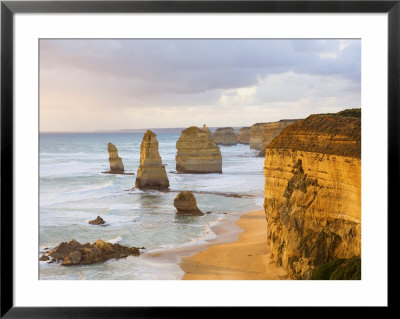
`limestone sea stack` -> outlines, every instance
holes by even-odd
[[[253,125],[252,124],[250,131],[250,140],[249,145],[250,143],[250,149],[261,150],[262,146],[262,138],[264,126],[268,123],[257,123]]]
[[[216,144],[224,145],[225,146],[236,145],[237,143],[237,138],[232,127],[226,127],[224,128],[218,128],[213,135],[213,139]]]
[[[122,160],[118,155],[118,151],[117,147],[113,144],[112,143],[108,143],[109,160],[110,166],[110,171],[107,173],[123,174],[124,172],[124,166]]]
[[[237,138],[237,142],[243,144],[249,144],[250,142],[250,127],[244,127],[240,129]]]
[[[211,173],[222,173],[222,156],[219,148],[213,140],[210,134],[203,130],[195,126],[192,126],[182,131],[181,135],[176,144],[177,151],[176,160],[176,171],[179,173],[192,173],[196,174]]]
[[[308,279],[317,268],[338,260],[349,260],[360,257],[361,251],[361,109],[352,109],[333,114],[312,115],[303,120],[299,120],[284,129],[266,148],[264,168],[265,180],[265,197],[264,206],[268,224],[267,233],[273,260],[287,269],[292,278]]]
[[[281,121],[268,123],[263,126],[263,128],[261,140],[261,147],[260,151],[259,156],[264,156],[265,154],[265,149],[268,144],[276,137],[277,137],[284,128],[292,124],[298,120],[279,120]]]
[[[177,210],[177,214],[190,215],[203,215],[203,213],[198,209],[195,197],[192,192],[188,191],[182,191],[175,197],[174,201],[174,205]]]
[[[162,161],[158,149],[158,142],[156,138],[156,134],[149,130],[147,130],[143,137],[140,150],[140,165],[138,169],[136,178],[135,187],[141,189],[167,189],[169,186],[169,182],[164,165],[162,165]]]

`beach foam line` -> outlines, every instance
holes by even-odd
[[[151,250],[147,250],[146,253],[150,254],[157,253],[164,253],[169,252],[175,250],[179,250],[180,248],[195,247],[193,246],[204,244],[211,240],[216,239],[217,235],[212,228],[222,223],[227,219],[226,215],[223,215],[203,226],[204,230],[200,234],[199,236],[189,241],[182,244],[172,245],[164,245],[163,247],[157,248]]]
[[[122,237],[119,235],[114,238],[106,241],[108,243],[114,244],[118,243],[122,241]]]

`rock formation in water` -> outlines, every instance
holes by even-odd
[[[175,197],[174,201],[174,205],[177,210],[177,214],[190,215],[203,215],[203,213],[198,209],[195,197],[192,192],[188,191],[182,191]]]
[[[222,156],[219,148],[212,139],[211,135],[205,131],[194,126],[192,126],[182,131],[181,135],[176,144],[177,151],[176,160],[176,171],[179,173],[193,173],[197,174],[208,173],[222,173]]]
[[[97,216],[97,218],[88,222],[89,224],[96,225],[102,225],[106,222],[99,216]]]
[[[265,149],[270,142],[276,137],[277,137],[284,128],[292,124],[298,120],[280,120],[282,121],[268,123],[263,126],[263,128],[261,140],[261,147],[260,151],[259,156],[264,156],[265,154]]]
[[[139,249],[135,247],[128,247],[117,244],[113,244],[105,242],[99,239],[93,244],[88,243],[82,244],[75,240],[71,240],[70,242],[63,242],[53,249],[47,252],[43,253],[39,260],[43,261],[50,260],[49,263],[62,261],[61,266],[83,265],[87,265],[104,261],[115,258],[117,259],[121,258],[125,258],[129,256],[139,256],[140,254]]]
[[[211,132],[205,124],[203,124],[202,130],[206,132],[211,136],[212,136],[212,133]]]
[[[226,127],[224,128],[218,128],[213,135],[213,139],[216,144],[224,145],[225,146],[236,145],[237,143],[237,138],[232,127]]]
[[[266,148],[264,168],[265,180],[265,197],[264,206],[268,224],[267,234],[273,259],[288,270],[291,277],[306,279],[310,278],[314,268],[336,259],[349,259],[360,256],[361,250],[361,109],[352,109],[333,114],[312,115],[285,128]]]
[[[124,172],[124,166],[122,162],[122,160],[118,155],[118,151],[117,147],[113,144],[112,143],[108,143],[109,161],[110,165],[110,169],[108,173],[123,174]]]
[[[140,165],[137,172],[137,176],[135,184],[135,187],[141,189],[167,189],[169,186],[169,182],[164,165],[162,165],[162,161],[158,149],[158,142],[156,138],[156,134],[149,130],[147,130],[143,137],[140,150]]]
[[[251,128],[249,127],[244,127],[240,129],[237,138],[237,142],[243,144],[250,144],[250,132]]]
[[[250,140],[249,145],[250,143],[250,149],[261,150],[262,146],[262,139],[263,131],[264,127],[269,123],[257,123],[253,125],[252,125],[250,129]]]

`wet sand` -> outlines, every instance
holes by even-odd
[[[270,250],[267,244],[267,225],[264,210],[243,214],[236,223],[243,231],[239,236],[237,241],[226,243],[213,245],[189,257],[184,257],[180,265],[185,273],[182,279],[187,280],[267,280],[286,279],[286,271],[272,263],[270,257]]]

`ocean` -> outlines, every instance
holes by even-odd
[[[81,243],[94,242],[98,239],[129,246],[144,247],[141,256],[109,261],[98,264],[66,267],[56,263],[39,262],[39,279],[44,280],[68,280],[81,279],[94,280],[105,279],[109,280],[158,279],[181,279],[184,273],[179,266],[179,254],[174,258],[163,258],[149,257],[159,253],[170,253],[190,246],[193,250],[216,238],[214,228],[221,224],[235,221],[244,213],[262,208],[264,191],[263,158],[257,156],[257,151],[250,150],[249,145],[220,146],[223,160],[223,174],[176,174],[175,169],[176,142],[180,133],[157,133],[160,154],[170,182],[170,190],[166,192],[133,190],[139,162],[141,141],[144,133],[40,133],[40,162],[39,173],[40,191],[39,230],[40,234],[39,251],[57,246],[61,242],[76,239]],[[201,216],[177,216],[173,201],[178,192],[183,190],[189,190],[194,192],[199,209],[205,212],[212,212]],[[108,141],[117,146],[126,171],[135,173],[135,175],[114,175],[101,173],[109,170],[107,146]],[[88,221],[96,218],[100,215],[107,223],[102,226],[89,225]]]

